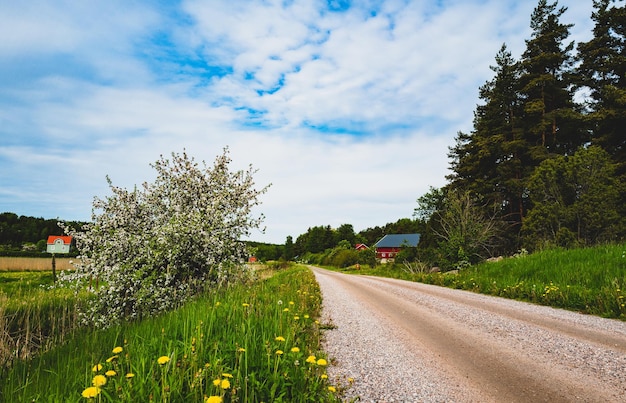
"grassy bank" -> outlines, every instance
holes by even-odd
[[[382,265],[374,269],[360,270],[360,274],[368,274],[405,279],[521,300],[578,311],[584,313],[626,320],[626,244],[569,250],[555,249],[504,259],[498,262],[485,263],[464,269],[457,274],[435,273],[412,273],[401,265],[390,266]]]
[[[275,401],[306,402],[336,401],[336,385],[329,385],[325,372],[327,363],[319,349],[320,325],[317,319],[320,311],[321,295],[312,273],[304,267],[285,270],[253,285],[232,287],[197,300],[176,311],[153,319],[99,331],[82,330],[66,343],[32,360],[18,363],[0,375],[0,401],[75,402],[86,400],[81,394],[95,394],[96,401],[161,402],[244,401],[248,402]]]

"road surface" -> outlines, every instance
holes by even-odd
[[[397,280],[356,275],[348,275],[311,267],[322,290],[324,315],[335,327],[326,334],[326,350],[334,365],[330,370],[335,378],[354,378],[354,384],[346,393],[348,397],[360,397],[361,401],[383,402],[437,401],[492,402],[626,402],[626,322],[611,320],[463,291]]]

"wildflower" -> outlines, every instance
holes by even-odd
[[[106,359],[106,362],[109,363],[118,358],[118,357],[119,356],[116,355],[112,356]]]
[[[283,301],[282,300],[278,300],[277,304],[280,305],[284,304],[283,303]]]
[[[298,316],[294,316],[294,320],[296,320],[296,321],[300,319],[300,317]]]
[[[221,379],[216,379],[214,380],[213,381],[213,385],[215,386],[219,386],[221,383]]]
[[[327,379],[328,377],[328,375],[326,374],[322,374],[321,377],[321,379]]]
[[[354,378],[351,377],[347,378],[347,379],[349,383],[353,383],[354,382]]]
[[[100,364],[96,364],[92,369],[93,372],[98,372],[98,371],[102,370],[102,365]]]
[[[247,303],[243,303],[243,307],[248,307],[251,306]]]
[[[285,338],[281,336],[279,336],[275,338],[276,341],[283,342],[285,341]]]
[[[237,349],[237,352],[245,352],[246,351],[245,348],[241,348],[241,347]]]
[[[220,387],[223,389],[229,389],[231,385],[230,386],[230,381],[227,379],[223,379],[222,381],[221,379]]]
[[[117,347],[115,347],[112,351],[113,354],[120,354],[123,350],[123,348],[119,346]]]
[[[310,355],[306,360],[307,363],[315,364],[316,362],[316,357],[312,355]]]
[[[218,396],[212,396],[208,397],[205,397],[204,403],[222,403],[222,397]]]
[[[169,362],[170,360],[171,359],[167,356],[162,356],[158,358],[157,362],[161,365],[163,365]]]
[[[134,377],[136,375],[133,373],[128,373],[124,376],[129,379]]]
[[[300,349],[298,347],[293,347],[292,349],[291,347],[291,351],[292,353],[296,353],[300,352]]]
[[[325,366],[327,365],[327,361],[325,359],[321,358],[317,360],[316,364],[319,366]]]
[[[289,308],[285,308],[284,307],[283,312],[289,312]]]
[[[112,370],[109,370],[105,372],[105,375],[108,377],[112,377],[116,375],[117,375],[116,371]]]
[[[333,386],[328,386],[328,390],[333,393],[337,392],[336,391],[336,388]]]
[[[233,375],[228,373],[222,373],[222,377],[229,378],[233,378]]]
[[[289,301],[289,305],[294,305],[296,304],[292,301]]]
[[[281,350],[276,350],[276,355],[282,355],[284,352]]]
[[[107,381],[105,376],[103,375],[97,375],[93,378],[92,382],[93,386],[98,387],[103,386],[105,385]]]
[[[307,314],[305,314],[304,317],[305,319],[309,319],[310,316]]]
[[[82,391],[82,396],[89,399],[94,398],[100,393],[101,389],[97,387],[93,386],[92,387],[88,387]]]

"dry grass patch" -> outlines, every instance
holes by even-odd
[[[0,271],[46,271],[52,269],[52,256],[45,258],[23,257],[0,257]],[[61,257],[55,257],[56,265],[56,270],[59,271],[74,269],[70,262],[73,258]]]

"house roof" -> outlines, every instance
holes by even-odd
[[[416,247],[419,242],[420,238],[420,234],[388,234],[379,240],[374,246],[378,248],[387,247],[398,247],[405,246]]]
[[[71,236],[48,236],[47,243],[48,244],[54,244],[55,240],[60,238],[61,239],[62,239],[64,244],[71,244],[72,238]]]

